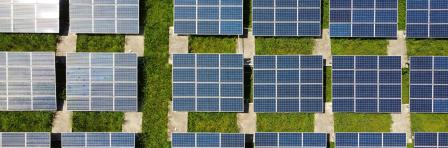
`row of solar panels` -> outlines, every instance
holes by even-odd
[[[330,0],[330,37],[397,37],[398,7],[398,0]],[[321,36],[321,0],[252,0],[252,28],[254,36]],[[174,0],[174,30],[176,34],[199,35],[243,35],[243,0]],[[448,37],[448,5],[448,1],[444,0],[407,0],[407,37],[412,38],[444,38]]]
[[[137,81],[138,77],[137,58],[136,54],[130,53],[68,53],[66,57],[66,93],[67,109],[73,111],[137,111]],[[55,53],[51,52],[0,52],[0,111],[52,111],[56,110],[56,86]]]
[[[244,106],[244,77],[243,58],[241,54],[173,54],[173,76],[172,80],[173,86],[173,111],[202,112],[244,112]],[[323,112],[323,61],[322,56],[298,56],[288,55],[286,56],[254,56],[253,68],[254,112]],[[401,112],[402,77],[401,57],[397,56],[333,56],[332,75],[332,84],[333,112]],[[411,112],[448,112],[448,57],[411,57],[410,70],[410,100]]]
[[[87,33],[110,34],[139,34],[139,0],[69,0],[70,33]],[[60,0],[2,0],[0,3],[0,32],[11,33],[59,33],[60,17]]]
[[[60,137],[61,141],[61,148],[92,147],[127,148],[134,148],[136,139],[135,133],[118,133],[110,132],[112,133],[104,132],[76,132],[72,133],[61,133]],[[46,132],[2,132],[0,135],[0,147],[13,148],[48,148],[52,147],[52,137],[50,133]]]

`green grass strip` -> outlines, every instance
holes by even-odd
[[[384,39],[374,39],[346,38],[332,38],[331,42],[332,52],[333,55],[387,55],[387,51],[388,41]]]
[[[355,113],[335,113],[334,116],[334,124],[335,132],[389,132],[391,127],[392,122],[391,115],[389,114],[375,114]]]
[[[73,124],[72,124],[74,133],[75,132],[121,132],[122,130],[122,126],[124,119],[124,113],[120,112],[73,112]]]
[[[436,39],[407,39],[406,44],[407,44],[408,56],[447,56],[448,54],[448,40]]]
[[[58,40],[58,36],[54,34],[0,34],[0,51],[56,51],[56,48]]]
[[[322,21],[322,28],[324,29],[328,29],[329,27],[329,1],[331,0],[323,0],[320,2],[324,3],[322,4],[323,8],[322,8],[323,10],[322,11],[323,13],[322,18],[323,16]]]
[[[402,104],[409,104],[409,68],[403,68],[402,71]]]
[[[188,131],[191,132],[215,132],[234,133],[238,133],[239,129],[237,123],[237,118],[236,113],[207,113],[195,112],[191,112],[189,113],[188,114]]]
[[[314,46],[314,42],[313,38],[295,38],[297,37],[292,38],[284,37],[280,38],[274,37],[257,37],[255,41],[256,46],[256,54],[259,55],[291,55],[293,54],[308,55],[312,54]]]
[[[0,132],[51,132],[52,126],[52,122],[54,114],[53,112],[1,112],[0,119]]]
[[[411,121],[412,131],[415,132],[448,132],[448,114],[420,114],[412,113],[411,116]]]
[[[406,28],[406,0],[398,0],[398,29],[401,30],[405,30]]]
[[[332,68],[331,66],[327,66],[324,68],[325,76],[325,86],[324,91],[325,89],[325,102],[331,102],[332,100]]]
[[[260,132],[313,132],[314,130],[314,114],[310,113],[258,113],[257,116],[257,131]]]
[[[236,53],[236,37],[220,36],[190,36],[189,39],[189,52],[192,53]]]
[[[121,35],[92,35],[88,34],[90,35],[78,35],[77,38],[77,52],[122,52],[124,51],[125,41],[125,36]]]

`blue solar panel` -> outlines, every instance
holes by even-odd
[[[253,35],[258,36],[321,36],[321,0],[252,0]]]
[[[430,112],[447,113],[448,111],[448,71],[448,57],[411,57],[410,72],[410,112]]]
[[[400,148],[406,148],[406,134],[404,133],[336,133],[336,143],[335,141],[336,148],[358,147],[381,147],[385,148],[389,147]]]
[[[176,34],[197,35],[243,35],[243,0],[216,0],[208,1],[174,0],[174,31]]]
[[[333,112],[401,112],[401,58],[398,56],[333,56],[332,82]]]
[[[408,38],[448,38],[448,1],[442,0],[407,0],[407,26],[406,30]]]
[[[323,73],[322,56],[254,56],[254,112],[323,112]]]
[[[289,133],[268,133],[258,132],[260,133],[255,133],[255,147],[305,147],[322,148],[326,148],[327,146],[327,134],[325,133],[293,133],[295,132]]]
[[[174,111],[211,112],[239,112],[243,111],[243,97],[244,93],[243,84],[243,59],[242,55],[238,54],[175,54],[173,58],[173,107]]]
[[[396,0],[330,0],[330,36],[333,37],[396,37],[397,33],[397,13],[398,9],[397,7],[398,1]]]
[[[223,147],[244,148],[245,146],[245,135],[243,134],[220,133],[219,133],[172,133],[172,148],[185,148],[189,147],[193,148],[198,147],[206,147],[210,148],[214,147],[218,148],[219,147]]]
[[[421,133],[418,132],[414,133],[414,147],[417,148],[437,148],[448,147],[448,133]]]
[[[135,134],[133,133],[119,133],[111,132],[113,133],[103,132],[76,132],[72,133],[62,133],[61,136],[61,146],[62,148],[79,147],[95,147],[126,148],[134,148],[135,146]]]

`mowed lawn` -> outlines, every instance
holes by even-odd
[[[56,51],[56,48],[58,40],[58,36],[54,34],[0,34],[0,51],[52,51]]]
[[[76,48],[77,52],[122,52],[124,51],[125,43],[125,36],[123,35],[87,35],[83,34],[85,35],[78,35],[77,38],[77,46]]]
[[[73,121],[72,125],[74,133],[75,132],[121,132],[122,130],[122,126],[124,119],[124,113],[120,112],[73,112]]]
[[[260,132],[313,132],[314,130],[314,114],[310,113],[257,113],[257,131]]]
[[[412,131],[415,132],[448,132],[448,114],[430,114],[412,113],[411,116],[411,121]]]
[[[189,52],[192,53],[236,53],[236,37],[220,36],[190,36],[189,39]]]
[[[388,40],[384,39],[370,39],[350,38],[332,38],[331,41],[332,55],[387,55],[387,52]]]
[[[51,132],[54,113],[52,112],[0,112],[0,132]]]
[[[406,45],[407,43],[408,56],[447,56],[448,54],[448,40],[438,39],[407,39]]]
[[[324,67],[325,80],[324,85],[325,95],[324,93],[325,98],[325,102],[331,102],[332,100],[332,68],[331,66],[328,66]]]
[[[362,113],[335,113],[334,116],[334,128],[335,132],[390,132],[392,121],[392,119],[390,114],[378,114],[374,113],[370,114]]]
[[[238,133],[239,129],[237,123],[237,118],[236,113],[207,113],[195,112],[191,112],[189,113],[188,114],[188,131],[191,132],[215,132],[234,133]]]
[[[277,37],[256,37],[255,42],[256,54],[259,55],[308,55],[312,54],[314,46],[314,40],[313,38],[301,37],[302,38],[294,37],[281,37],[283,38]]]

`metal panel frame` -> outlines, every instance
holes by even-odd
[[[389,132],[336,132],[335,135],[335,139],[337,138],[336,135],[339,133],[356,134],[357,134],[358,144],[357,144],[358,146],[350,146],[348,147],[355,148],[363,148],[367,146],[359,146],[359,141],[360,134],[381,134],[382,136],[382,144],[381,148],[406,148],[407,144],[407,138],[406,133],[401,133]],[[406,146],[401,147],[397,146],[392,146],[394,147],[388,146],[384,146],[384,134],[404,134],[406,136],[405,141]],[[335,147],[336,148],[347,148],[347,146],[337,146],[336,140],[334,141]]]
[[[220,146],[218,148],[222,147],[221,146],[221,142],[222,136],[223,134],[230,135],[243,135],[244,139],[242,140],[246,141],[246,137],[245,134],[239,133],[228,133],[212,132],[173,132],[172,134],[171,132],[171,137],[173,137],[173,134],[194,134],[195,136],[195,145],[197,146],[193,147],[177,147],[173,146],[173,143],[175,142],[171,142],[171,147],[174,148],[200,148],[197,145],[197,135],[200,134],[219,134],[220,142]],[[245,148],[243,147],[231,147],[234,148]],[[212,147],[207,147],[210,148]]]
[[[424,24],[429,26],[427,28],[428,34],[426,37],[412,37],[406,36],[406,38],[448,38],[448,34],[446,37],[432,37],[430,34],[431,27],[430,26],[432,24],[441,24],[448,25],[448,23],[431,23],[430,21],[431,15],[431,11],[448,10],[448,9],[432,9],[430,8],[431,4],[430,5],[431,1],[432,0],[428,0],[428,8],[426,9],[409,9],[407,8],[408,0],[406,0],[406,11],[405,16],[406,20],[407,18],[408,11],[423,10],[427,10],[428,14],[428,16],[427,23],[408,23],[410,22],[406,21],[406,33],[408,30],[408,25],[413,25]]]
[[[64,132],[62,133],[61,134],[61,148],[78,148],[80,147],[72,146],[64,146],[64,141],[62,140],[64,136],[64,135],[77,134],[84,134],[85,141],[84,142],[84,147],[87,148],[87,147],[92,148],[105,148],[102,146],[87,146],[87,140],[88,142],[87,135],[88,134],[108,134],[109,136],[109,148],[134,148],[136,145],[136,133],[126,132]],[[112,134],[133,134],[133,137],[134,147],[127,147],[119,146],[121,147],[116,146],[112,146],[112,140],[111,138]]]
[[[445,148],[448,146],[440,146],[439,144],[440,134],[448,134],[447,132],[414,132],[414,148],[425,148],[429,147],[440,148]],[[437,146],[423,146],[415,145],[415,139],[416,135],[415,137],[416,134],[435,134],[437,135],[436,139],[437,137]]]
[[[0,132],[0,147],[3,147],[2,138],[3,140],[3,134],[24,134],[25,138],[24,136],[24,143],[25,147],[22,148],[50,148],[51,146],[51,136],[49,132]],[[46,134],[48,137],[48,146],[40,147],[38,147],[28,146],[27,143],[28,134],[34,134],[32,133],[39,134]],[[20,147],[16,147],[14,148],[18,148]],[[41,140],[43,139],[38,139]]]
[[[254,135],[253,142],[256,148],[257,147],[261,147],[259,148],[268,147],[266,146],[257,146],[255,145],[256,141],[256,139],[255,135],[258,133],[273,133],[277,134],[278,138],[277,141],[277,145],[276,147],[281,148],[286,147],[284,146],[279,146],[280,136],[278,135],[285,133],[300,134],[302,137],[301,143],[303,148],[307,147],[312,148],[327,148],[328,146],[328,133],[320,132],[256,132]],[[309,146],[303,146],[304,141],[303,140],[303,135],[306,134],[325,134],[325,142],[326,140],[325,146],[321,147]],[[268,146],[270,148],[275,148],[275,146],[274,147]],[[291,146],[289,147],[294,148],[294,146]]]

